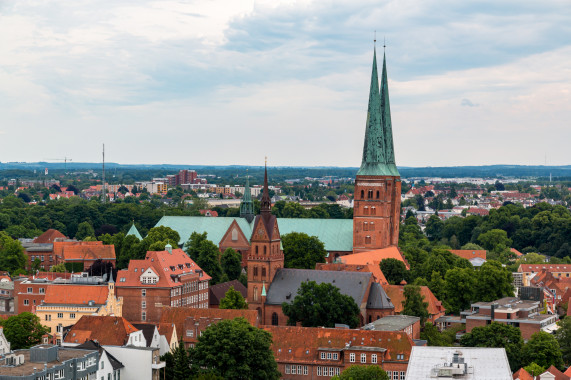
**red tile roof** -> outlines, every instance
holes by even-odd
[[[159,323],[158,322],[157,327],[159,334],[165,336],[166,339],[170,347],[170,345],[175,342],[170,342],[173,337],[173,332],[174,332],[176,327],[175,327],[174,323]]]
[[[398,354],[404,354],[404,361],[409,359],[413,343],[411,339],[406,333],[369,330],[339,329],[329,328],[315,328],[292,326],[266,326],[262,328],[272,334],[272,349],[277,362],[313,363],[318,361],[318,348],[324,348],[345,349],[347,343],[351,342],[351,347],[358,349],[362,347],[378,347],[387,349],[385,360],[396,360]]]
[[[52,243],[57,239],[67,239],[67,237],[57,230],[53,229],[49,229],[32,241],[35,243]]]
[[[155,287],[161,288],[168,287],[179,286],[181,282],[175,282],[171,275],[190,275],[199,276],[202,270],[202,275],[199,280],[206,281],[212,278],[206,273],[181,249],[172,249],[172,253],[165,251],[148,251],[145,260],[130,260],[128,269],[120,270],[117,275],[117,287],[124,287],[141,286],[141,282],[140,277],[147,269],[151,269],[154,274],[159,276],[159,281],[154,284],[145,284],[145,286],[150,288]]]
[[[533,376],[528,373],[524,368],[521,368],[513,374],[513,380],[534,380]]]
[[[181,307],[163,307],[161,316],[160,323],[172,323],[175,325],[177,333],[180,339],[184,330],[184,322],[187,317],[199,318],[222,319],[220,320],[232,319],[240,317],[244,318],[251,324],[256,327],[259,326],[259,321],[258,312],[254,310],[215,309],[205,309]]]
[[[379,264],[371,264],[361,265],[355,264],[333,263],[316,263],[316,270],[337,271],[369,272],[372,273],[375,282],[379,283],[381,285],[388,285],[388,282],[385,277],[380,268]]]
[[[394,309],[394,313],[401,313],[403,309],[403,304],[401,303],[405,300],[404,293],[404,286],[398,285],[384,285],[383,288],[387,294],[395,308]],[[438,300],[427,286],[420,286],[421,290],[421,293],[424,297],[424,302],[428,302],[428,310],[429,314],[433,315],[444,314],[445,309],[441,301]]]
[[[555,380],[568,380],[571,378],[565,374],[552,365],[545,371],[550,373],[555,376]]]
[[[81,344],[88,340],[92,340],[96,341],[101,345],[110,345],[123,346],[128,342],[129,334],[138,330],[129,322],[124,317],[104,316],[82,316],[77,323],[73,326],[65,337],[64,342],[69,343],[77,343]]]
[[[470,260],[477,257],[486,260],[486,256],[487,252],[486,250],[450,250],[450,252],[457,256],[458,256],[465,259]]]
[[[95,305],[101,305],[106,303],[108,296],[108,289],[107,285],[83,285],[61,284],[57,285],[51,284],[47,286],[44,302],[46,304],[71,304],[75,305],[80,304],[86,304],[90,301],[94,301]]]
[[[65,261],[73,261],[96,260],[100,259],[104,261],[114,261],[116,258],[114,245],[69,245],[63,247],[63,257]]]
[[[520,264],[519,268],[521,272],[539,272],[543,269],[552,272],[571,272],[571,264],[555,264],[546,263],[542,264]]]
[[[391,258],[399,260],[403,262],[408,269],[410,269],[408,263],[400,251],[396,246],[392,246],[386,248],[352,254],[338,257],[340,261],[346,264],[355,264],[359,265],[374,264],[378,264],[384,259]]]
[[[516,255],[518,257],[520,257],[524,255],[516,249],[514,248],[510,248],[510,251]]]

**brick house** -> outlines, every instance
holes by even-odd
[[[399,332],[373,331],[348,329],[314,328],[287,326],[265,326],[262,328],[272,334],[272,349],[283,379],[310,379],[329,378],[340,373],[346,368],[352,365],[379,365],[386,371],[391,380],[404,378],[413,344],[412,340],[407,334]]]
[[[64,336],[63,342],[64,346],[73,346],[81,344],[91,340],[96,341],[101,345],[112,345],[119,346],[130,345],[140,347],[148,346],[143,333],[124,318],[115,316],[97,316],[85,315],[78,320]]]
[[[540,302],[536,301],[522,300],[512,297],[507,297],[491,302],[478,302],[471,305],[471,309],[461,313],[462,318],[465,319],[466,327],[466,332],[471,332],[474,327],[486,326],[494,322],[498,322],[520,328],[523,339],[527,340],[535,333],[541,331],[552,331],[558,319],[557,315],[547,314],[539,314],[543,309]]]
[[[561,278],[571,278],[571,264],[553,264],[545,263],[543,264],[520,264],[517,271],[523,274],[523,286],[529,286],[531,282],[531,279],[535,277],[539,272],[546,271],[551,273],[554,277]]]
[[[163,307],[160,324],[174,324],[179,339],[182,339],[186,347],[194,347],[198,338],[207,327],[222,320],[230,320],[241,317],[247,320],[253,327],[259,327],[260,323],[258,313],[254,310],[215,309],[196,309],[180,307]]]
[[[165,251],[148,251],[145,260],[131,260],[127,269],[118,271],[117,278],[117,295],[124,298],[123,316],[131,322],[159,322],[163,306],[179,306],[191,308],[208,308],[209,281],[211,277],[207,274],[181,249],[173,249],[168,244]]]
[[[55,281],[65,282],[71,278],[71,273],[45,272],[38,272],[34,276],[27,278],[22,278],[14,280],[14,292],[16,313],[29,312],[34,313],[36,306],[41,304],[44,300],[47,286]]]

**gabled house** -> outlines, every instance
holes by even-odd
[[[147,342],[144,333],[122,317],[104,316],[86,316],[80,318],[64,337],[63,346],[73,346],[82,344],[87,341],[93,340],[102,345],[130,345],[140,347],[147,347]]]

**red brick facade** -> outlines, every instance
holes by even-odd
[[[361,176],[357,175],[355,183],[353,229],[353,253],[379,249],[398,244],[401,186],[400,177],[386,176]]]

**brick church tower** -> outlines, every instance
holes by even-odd
[[[261,315],[263,322],[264,318],[263,313],[266,291],[272,281],[277,270],[284,267],[284,257],[281,247],[281,240],[276,216],[271,214],[271,202],[268,189],[267,166],[265,172],[263,194],[262,194],[260,215],[256,215],[253,225],[250,250],[247,260],[248,292],[247,300],[250,309],[258,309]]]
[[[399,173],[395,164],[386,64],[385,56],[383,54],[383,62],[381,84],[379,89],[375,48],[373,64],[362,163],[355,180],[353,230],[353,252],[360,252],[383,248],[398,244],[398,237],[400,216],[401,182]]]

